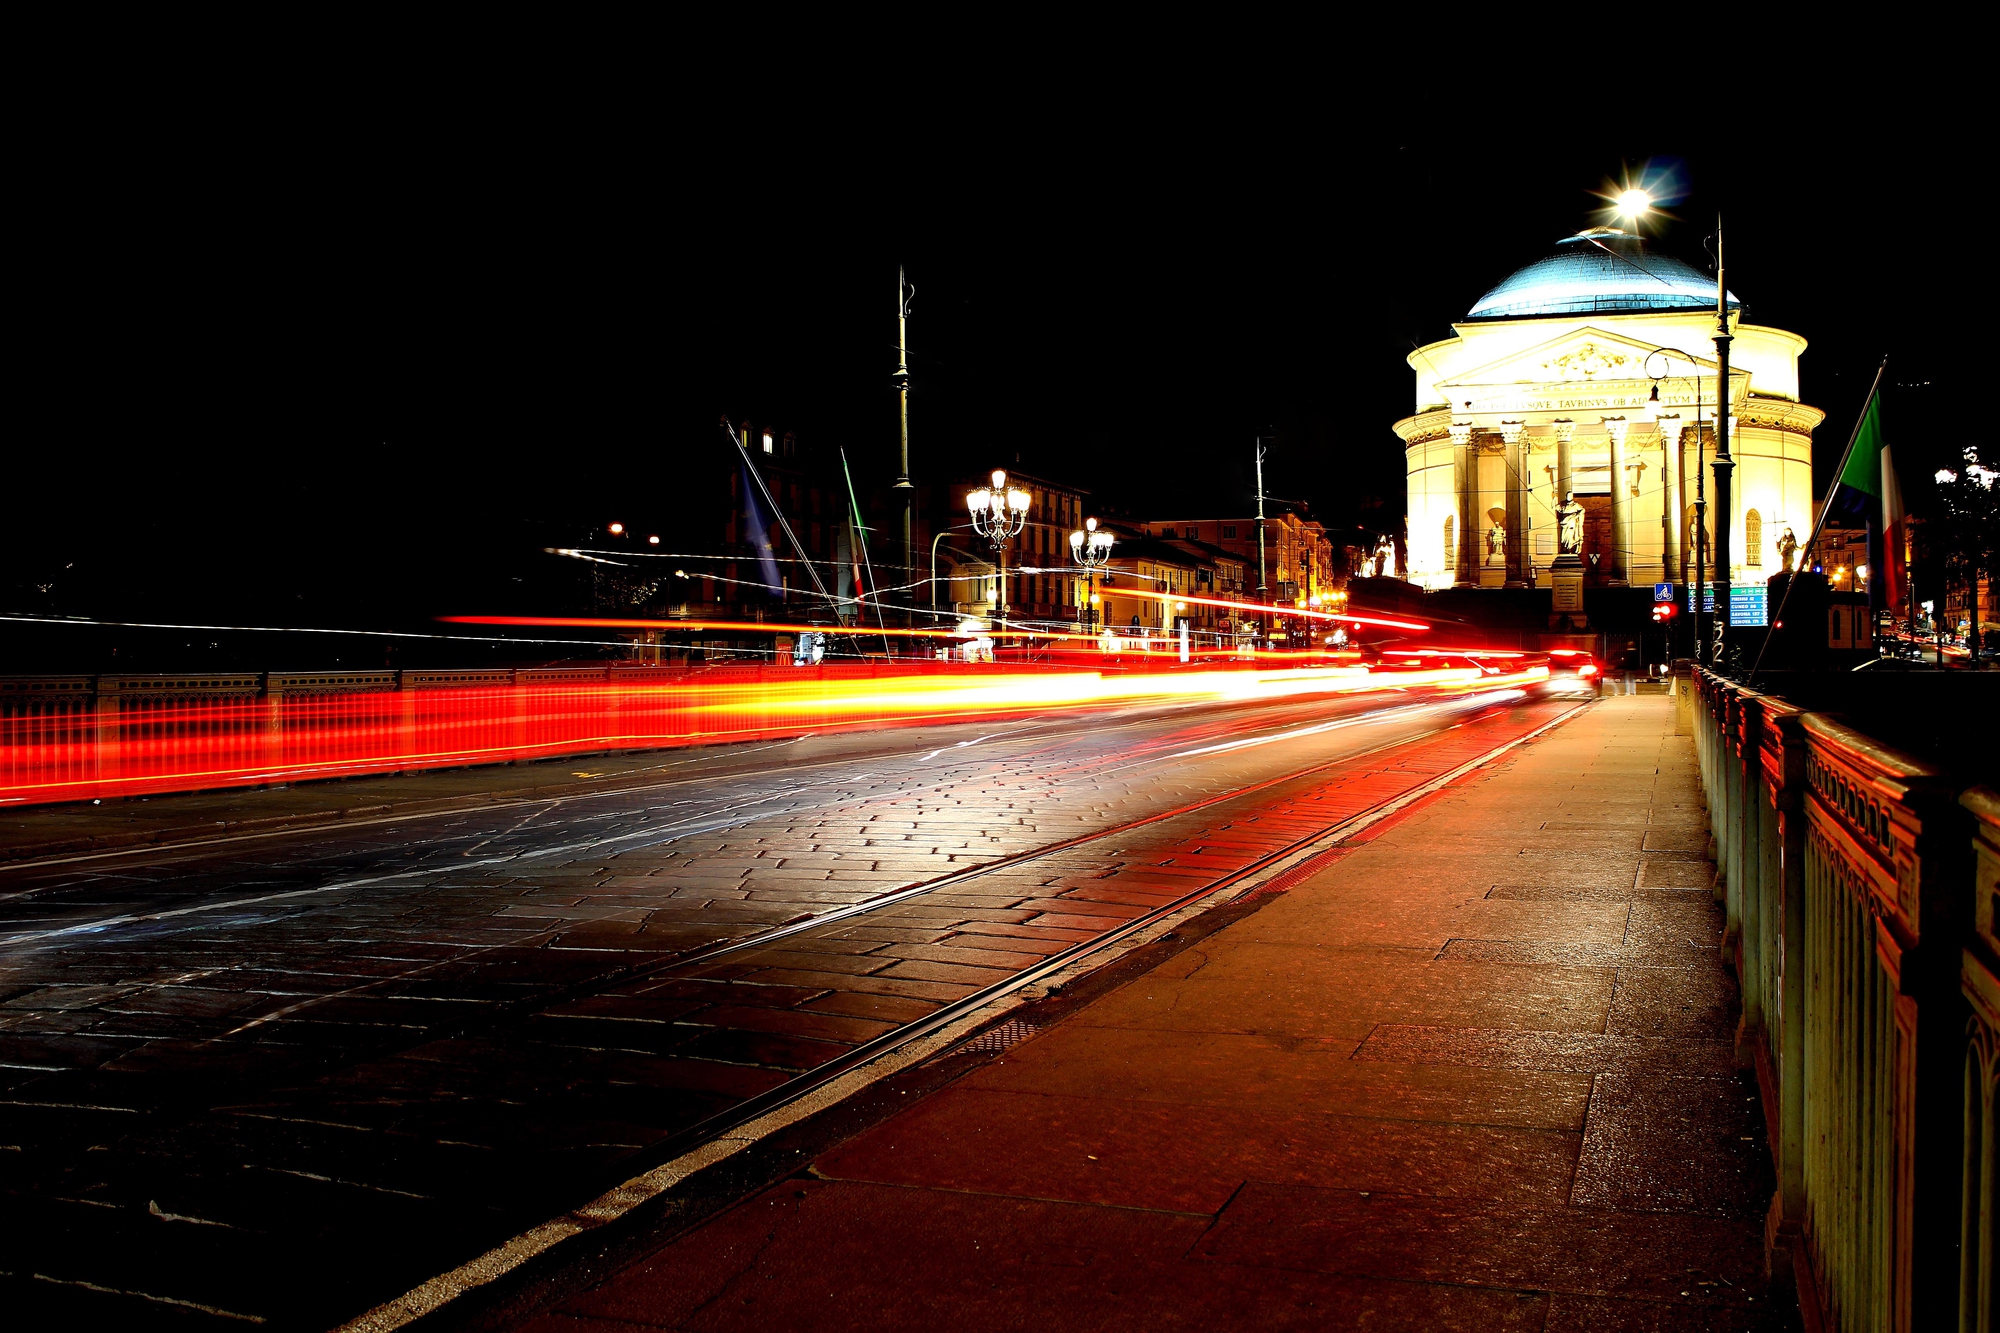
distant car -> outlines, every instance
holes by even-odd
[[[1550,676],[1543,690],[1546,694],[1596,697],[1603,678],[1604,666],[1592,653],[1581,650],[1558,649],[1549,651],[1546,658]]]

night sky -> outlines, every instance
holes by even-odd
[[[1804,397],[1830,414],[1816,441],[1821,478],[1830,472],[1880,357],[1891,355],[1889,423],[1914,508],[1984,412],[1988,368],[1966,361],[1970,233],[1940,224],[1939,182],[1960,168],[1957,147],[1914,130],[1922,118],[1837,131],[1806,113],[1785,137],[1536,128],[1424,135],[1392,113],[1217,117],[1131,110],[1090,120],[891,122],[818,107],[755,122],[612,92],[501,105],[343,106],[261,118],[220,97],[104,133],[88,153],[45,150],[24,312],[36,334],[15,375],[34,407],[5,538],[5,609],[66,614],[389,627],[443,612],[510,609],[492,576],[566,524],[580,531],[614,517],[672,534],[704,500],[676,481],[719,448],[724,414],[847,448],[864,483],[894,473],[894,286],[898,262],[916,285],[911,327],[913,468],[931,478],[1011,465],[1090,486],[1109,510],[1177,516],[1248,508],[1252,437],[1274,435],[1266,486],[1333,523],[1401,521],[1403,458],[1389,424],[1411,410],[1410,348],[1442,337],[1479,295],[1562,236],[1604,219],[1598,192],[1640,175],[1677,198],[1658,243],[1701,267],[1717,209],[1725,209],[1731,284],[1752,320],[1805,335]]]

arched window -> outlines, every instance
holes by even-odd
[[[1744,530],[1745,556],[1746,564],[1751,567],[1762,567],[1762,520],[1758,510],[1751,509],[1746,512]]]
[[[1455,515],[1445,517],[1443,528],[1443,555],[1440,572],[1450,573],[1456,569],[1455,532]]]

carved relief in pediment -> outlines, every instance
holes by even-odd
[[[1642,373],[1636,357],[1594,343],[1587,343],[1541,363],[1541,369],[1552,379],[1567,381],[1588,380],[1600,378],[1629,378]]]

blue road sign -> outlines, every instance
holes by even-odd
[[[1656,602],[1671,602],[1674,598],[1674,592],[1672,583],[1655,583],[1653,587],[1654,591],[1654,598]]]

